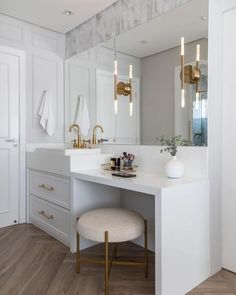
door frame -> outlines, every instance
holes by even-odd
[[[7,54],[19,57],[19,180],[18,178],[19,184],[19,188],[18,211],[18,223],[26,223],[26,116],[26,112],[25,108],[26,104],[26,62],[25,51],[2,45],[0,45],[0,51]]]

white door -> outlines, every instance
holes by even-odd
[[[19,69],[20,71],[19,62],[19,57],[13,54],[7,53],[6,49],[0,47],[0,227],[11,225],[18,222],[19,183],[19,150],[18,146],[19,138],[19,93],[20,89],[19,84]]]

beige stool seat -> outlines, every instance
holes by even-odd
[[[129,241],[141,236],[144,232],[144,219],[139,213],[132,211],[120,208],[103,208],[90,211],[83,214],[79,219],[77,223],[77,230],[80,235],[86,239],[98,242],[104,242],[104,232],[107,231],[109,232],[109,242],[113,243],[124,242]]]
[[[105,272],[104,280],[105,290],[105,295],[109,295],[109,277],[112,265],[123,265],[144,267],[145,273],[145,277],[148,277],[147,231],[147,221],[139,213],[125,209],[119,208],[100,208],[85,213],[80,216],[77,221],[77,272],[80,273],[80,263],[90,263],[101,264],[105,266],[104,270]],[[122,261],[118,259],[117,248],[116,243],[130,241],[142,235],[144,235],[144,262],[128,261]],[[102,260],[81,258],[80,251],[80,236],[91,241],[100,242],[104,243],[104,259]],[[115,245],[112,257],[109,256],[109,243],[115,243]]]

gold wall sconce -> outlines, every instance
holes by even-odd
[[[185,65],[184,62],[185,50],[184,45],[184,37],[182,37],[181,40],[181,71],[180,75],[181,83],[181,107],[184,108],[185,106],[185,84],[195,84],[196,86],[196,110],[197,108],[198,110],[199,106],[200,93],[205,92],[207,91],[203,91],[199,90],[199,82],[201,78],[201,72],[199,67],[200,57],[200,45],[198,44],[196,48],[196,64],[195,66],[189,65]]]
[[[134,115],[133,114],[133,108],[132,91],[132,84],[133,68],[131,64],[129,67],[129,81],[127,82],[121,82],[123,81],[118,82],[116,87],[116,91],[118,95],[129,96],[130,112],[130,116]]]
[[[129,65],[129,79],[127,82],[123,82],[123,81],[118,82],[118,63],[116,58],[115,41],[114,42],[114,103],[115,115],[119,114],[118,113],[118,95],[122,96],[121,95],[129,97],[130,112],[130,116],[134,115],[133,114],[133,107],[132,88],[133,70],[133,66],[131,65]]]
[[[119,82],[117,85],[117,94],[120,95],[129,96],[131,93],[131,83],[129,82],[127,83],[123,82]]]

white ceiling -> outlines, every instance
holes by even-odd
[[[0,13],[31,23],[37,25],[50,29],[58,32],[65,33],[74,28],[83,22],[117,1],[118,0],[0,0]],[[74,14],[70,16],[63,15],[63,11],[66,9],[71,10]]]
[[[208,20],[204,21],[200,18],[204,16],[208,17],[208,0],[192,0],[186,4],[148,22],[117,37],[116,44],[117,51],[141,58],[164,51],[168,49],[180,46],[180,39],[183,35],[186,43],[203,38],[208,38]],[[113,48],[113,39],[101,45],[105,47]],[[140,43],[140,41],[147,41],[147,43]]]

